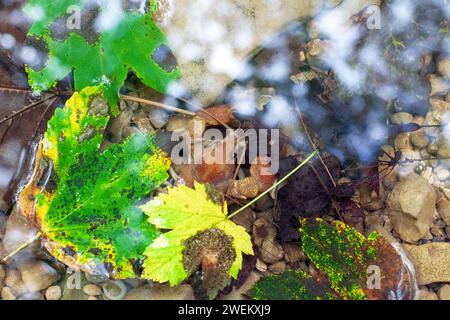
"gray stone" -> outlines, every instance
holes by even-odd
[[[154,108],[156,109],[152,109],[149,113],[149,118],[152,125],[157,129],[159,129],[163,127],[167,124],[169,118],[168,114],[165,110]]]

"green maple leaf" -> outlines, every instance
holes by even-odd
[[[203,231],[217,229],[232,238],[232,244],[236,254],[235,259],[228,272],[231,277],[236,278],[242,266],[243,254],[253,254],[251,239],[249,235],[242,226],[238,226],[227,217],[226,203],[224,210],[218,205],[209,200],[205,186],[196,182],[195,190],[183,185],[169,189],[167,194],[161,194],[151,201],[140,207],[149,217],[149,222],[161,229],[169,230],[158,237],[145,251],[147,258],[144,262],[143,277],[161,282],[168,282],[172,285],[176,285],[189,276],[183,263],[183,257],[186,241]]]
[[[45,160],[54,162],[54,174],[52,178],[56,185],[51,191],[46,188],[39,191],[35,208],[37,221],[51,254],[70,265],[82,266],[84,270],[94,273],[100,273],[117,278],[126,278],[135,276],[132,263],[142,259],[144,250],[160,233],[147,222],[144,213],[134,205],[168,178],[167,170],[171,162],[166,156],[154,143],[153,136],[138,134],[131,136],[121,144],[114,144],[101,153],[99,148],[108,118],[105,114],[107,110],[106,102],[102,99],[101,88],[93,88],[87,87],[79,93],[75,93],[63,109],[57,111],[50,121],[43,142],[43,155]]]
[[[176,66],[162,66],[160,60],[164,59],[169,53],[165,37],[152,20],[152,13],[141,14],[137,12],[125,11],[115,27],[96,33],[94,27],[95,19],[98,14],[95,7],[88,7],[88,0],[61,0],[57,1],[43,0],[30,0],[24,10],[33,21],[28,35],[43,42],[48,52],[48,59],[44,67],[39,70],[27,67],[28,76],[30,85],[37,93],[54,86],[57,81],[63,79],[74,69],[74,87],[78,91],[88,86],[95,86],[104,83],[105,96],[112,107],[114,113],[118,113],[117,104],[119,97],[119,91],[127,77],[128,71],[133,70],[140,79],[147,85],[162,93],[166,92],[168,85],[179,77],[180,73]],[[76,6],[91,18],[82,22],[80,30],[70,29],[66,26],[69,16],[67,12],[72,6]],[[105,10],[104,6],[100,7],[99,11]]]

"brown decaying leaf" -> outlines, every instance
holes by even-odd
[[[56,104],[56,99],[47,100],[49,96],[43,95],[37,102],[33,101],[31,91],[22,83],[21,79],[26,76],[22,69],[11,64],[4,54],[0,54],[0,99],[0,120],[10,116],[9,120],[3,122],[0,126],[0,169],[2,173],[0,177],[0,208],[6,210],[11,206],[15,194],[18,189],[22,185],[24,176],[28,174],[28,169],[32,160],[33,141],[36,137],[44,132],[46,123],[52,114]]]
[[[228,124],[236,119],[233,113],[231,105],[218,105],[220,106],[215,106],[204,109],[204,111],[198,111],[197,116],[201,119],[205,120],[208,126],[215,126],[224,124]]]

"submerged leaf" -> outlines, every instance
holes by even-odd
[[[192,271],[183,264],[183,255],[190,240],[201,232],[212,229],[219,230],[232,239],[232,246],[235,252],[235,258],[227,273],[235,279],[242,265],[243,254],[253,254],[252,243],[249,235],[244,228],[233,223],[227,216],[226,205],[224,210],[218,205],[209,200],[205,186],[196,182],[195,190],[183,185],[169,189],[167,194],[161,194],[153,200],[140,207],[149,217],[149,221],[160,229],[170,230],[157,238],[147,249],[145,253],[147,258],[144,262],[144,270],[143,277],[161,282],[169,281],[171,285],[176,285],[189,276]]]
[[[124,11],[115,25],[99,30],[98,21],[99,14],[106,10],[106,2],[102,2],[98,7],[85,0],[70,0],[56,1],[30,0],[24,10],[33,21],[28,35],[37,39],[42,42],[48,51],[48,60],[42,69],[36,66],[32,66],[27,69],[29,76],[29,81],[32,88],[38,92],[48,89],[65,77],[74,69],[74,84],[76,90],[103,83],[105,91],[105,97],[112,106],[116,107],[119,97],[119,90],[127,76],[129,70],[133,70],[144,83],[160,92],[165,92],[170,82],[179,78],[179,70],[175,64],[168,66],[163,63],[169,58],[173,57],[166,43],[166,39],[151,18],[151,13],[142,14],[130,11]],[[73,6],[77,6],[81,13],[80,28],[69,27],[72,18],[67,14]],[[43,10],[44,15],[38,19],[36,14],[37,10]]]
[[[335,292],[330,288],[330,282],[325,277],[314,278],[309,274],[303,271],[297,270],[291,270],[279,275],[274,275],[263,278],[256,283],[253,289],[253,298],[256,300],[335,300],[339,298]]]
[[[366,238],[355,229],[350,227],[339,221],[329,224],[320,219],[302,219],[301,224],[301,232],[302,250],[320,272],[315,277],[300,271],[289,271],[279,276],[273,276],[261,279],[254,287],[253,294],[254,299],[298,299],[302,300],[331,299],[358,300],[414,299],[417,290],[412,272],[408,267],[409,263],[406,257],[395,245],[388,242],[377,233],[372,233]]]
[[[300,229],[302,236],[302,247],[303,251],[319,270],[326,274],[330,278],[331,287],[345,299],[359,300],[367,298],[363,288],[367,278],[367,267],[375,263],[377,252],[375,244],[379,236],[375,234],[371,235],[367,239],[355,229],[348,226],[341,222],[335,222],[331,225],[320,219],[315,220],[304,220]]]
[[[102,153],[98,150],[108,118],[95,116],[91,114],[96,108],[96,99],[101,99],[100,90],[96,88],[86,88],[68,101],[65,108],[57,112],[51,120],[43,142],[45,161],[54,161],[55,185],[54,190],[43,189],[36,196],[36,220],[48,242],[47,247],[55,257],[69,264],[81,266],[87,271],[120,278],[134,277],[133,262],[141,259],[145,248],[159,235],[156,229],[147,222],[142,211],[134,205],[143,197],[159,186],[168,176],[167,171],[170,161],[156,146],[151,135],[132,135],[122,144],[114,144]]]

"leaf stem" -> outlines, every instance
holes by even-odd
[[[27,247],[39,238],[42,234],[43,233],[39,232],[26,242],[21,245],[5,257],[1,260],[1,263],[4,263],[12,257],[17,254],[21,251]]]
[[[243,211],[267,194],[277,187],[291,176],[294,174],[306,164],[315,156],[318,154],[318,150],[314,150],[305,160],[290,172],[289,173],[270,188],[239,209],[232,213],[228,216],[228,219],[230,219],[239,213]]]

